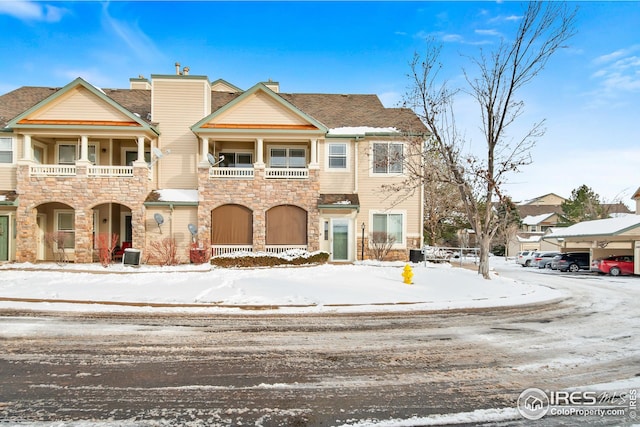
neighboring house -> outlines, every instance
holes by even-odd
[[[576,250],[581,248],[571,245],[567,246],[559,243],[553,239],[546,239],[546,236],[553,232],[557,233],[567,225],[567,219],[563,216],[562,203],[566,200],[554,193],[549,193],[524,202],[516,204],[522,221],[521,227],[509,244],[509,255],[513,255],[519,251],[528,250],[534,250],[547,251],[563,249]],[[629,208],[622,203],[602,204],[604,209],[610,216],[631,214]]]
[[[409,108],[385,108],[375,95],[331,94],[280,94],[278,82],[259,83],[244,92],[223,79],[212,82],[205,76],[191,75],[177,66],[175,75],[155,75],[130,79],[130,89],[100,89],[79,78],[60,88],[26,86],[0,96],[0,260],[27,262],[53,259],[52,248],[45,243],[46,236],[55,232],[64,235],[66,252],[74,262],[95,262],[98,234],[117,233],[119,245],[128,244],[143,251],[143,259],[152,243],[170,236],[176,240],[181,260],[187,262],[191,241],[211,245],[213,255],[241,250],[278,252],[293,248],[328,251],[333,262],[359,260],[362,247],[368,256],[369,237],[378,232],[388,233],[395,241],[390,256],[407,260],[409,250],[422,247],[422,191],[399,202],[383,193],[381,185],[401,182],[404,178],[403,157],[410,153],[409,137],[426,138],[427,129]]]

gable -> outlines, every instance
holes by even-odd
[[[223,127],[237,125],[264,125],[305,126],[310,123],[289,109],[284,107],[262,91],[258,91],[247,98],[237,105],[221,114],[209,123]]]
[[[224,130],[252,131],[250,130],[273,131],[318,132],[323,134],[327,132],[326,126],[304,113],[262,84],[258,84],[248,91],[231,101],[200,121],[191,128],[195,132],[212,132]]]
[[[124,125],[129,124],[133,125],[131,118],[103,100],[98,98],[83,86],[77,86],[53,101],[30,113],[18,122],[22,124],[27,123],[51,123],[86,122],[116,122]]]

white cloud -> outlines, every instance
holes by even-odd
[[[67,11],[66,9],[38,2],[19,0],[21,1],[0,1],[0,14],[9,15],[24,21],[53,22],[59,22]]]
[[[497,36],[499,37],[503,35],[498,31],[494,29],[476,29],[474,32],[479,35],[488,36]]]

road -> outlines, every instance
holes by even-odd
[[[205,425],[318,426],[350,424],[358,420],[422,417],[494,408],[515,408],[519,393],[532,386],[551,391],[640,377],[640,320],[638,314],[640,278],[605,278],[582,274],[562,274],[546,271],[508,269],[499,273],[565,290],[567,298],[553,303],[520,307],[432,312],[312,315],[279,315],[252,313],[247,315],[97,314],[1,311],[0,316],[0,421],[27,422],[36,425],[60,425],[61,421],[100,420],[109,425]],[[608,425],[632,424],[628,416],[586,419],[591,424]],[[576,419],[557,416],[538,425],[577,425]],[[527,425],[524,419],[496,425]]]

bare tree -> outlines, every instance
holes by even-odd
[[[411,88],[406,100],[421,118],[431,133],[431,140],[446,163],[448,171],[447,179],[457,187],[467,217],[477,237],[480,250],[480,257],[478,271],[485,279],[490,279],[488,259],[491,242],[498,229],[499,223],[492,202],[504,199],[502,187],[509,173],[517,172],[520,167],[531,163],[530,150],[536,139],[544,134],[543,121],[535,124],[518,140],[511,140],[506,133],[509,128],[523,112],[524,102],[517,98],[519,91],[540,73],[550,58],[573,34],[575,11],[570,11],[565,3],[555,2],[547,3],[535,1],[527,4],[516,32],[511,40],[503,39],[496,49],[488,53],[482,50],[470,62],[477,68],[478,76],[474,78],[468,70],[463,70],[468,86],[466,92],[471,95],[480,107],[482,128],[486,144],[486,153],[482,158],[463,152],[465,141],[458,129],[453,111],[454,98],[462,91],[449,88],[447,82],[441,82],[439,74],[443,67],[439,61],[441,47],[431,41],[424,57],[416,54],[411,63]]]

